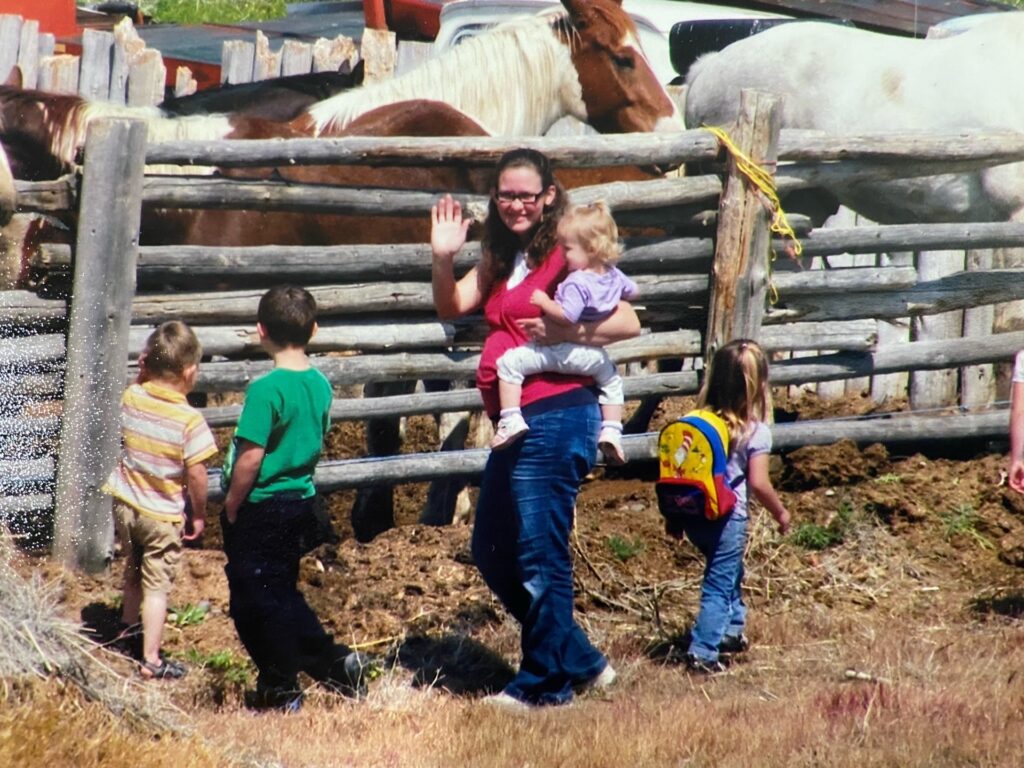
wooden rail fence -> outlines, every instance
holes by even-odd
[[[430,248],[424,244],[290,248],[138,247],[140,205],[234,207],[425,216],[434,194],[414,191],[366,191],[224,180],[145,178],[141,168],[152,163],[251,166],[287,163],[491,163],[508,145],[499,139],[446,140],[360,139],[145,144],[141,124],[116,119],[95,125],[87,142],[81,190],[73,179],[42,185],[18,183],[22,208],[75,207],[88,225],[79,227],[75,246],[41,247],[33,266],[49,275],[50,291],[69,283],[73,303],[14,291],[0,296],[0,319],[11,329],[0,353],[10,393],[0,408],[0,457],[5,469],[0,515],[56,511],[56,544],[63,556],[87,567],[100,567],[107,556],[109,504],[98,491],[117,451],[117,401],[151,325],[173,316],[192,323],[212,360],[202,365],[198,388],[207,392],[236,392],[270,367],[252,337],[256,303],[264,287],[284,280],[304,283],[316,294],[323,322],[313,358],[336,387],[424,379],[471,381],[483,333],[479,317],[444,323],[434,316],[429,285]],[[772,368],[775,385],[790,386],[1009,361],[1024,344],[1022,332],[888,344],[879,343],[880,323],[1024,299],[1022,271],[983,269],[927,278],[915,264],[815,270],[768,270],[769,236],[763,207],[727,164],[720,174],[572,189],[575,202],[606,198],[623,224],[661,222],[667,236],[630,239],[621,265],[642,287],[639,309],[646,333],[609,349],[620,364],[682,358],[691,362],[679,373],[650,373],[645,366],[626,378],[627,398],[694,393],[705,352],[739,332],[757,337],[780,358]],[[744,94],[747,125],[731,131],[755,158],[778,153],[780,187],[799,188],[848,166],[857,177],[892,178],[1024,159],[1024,137],[1014,134],[997,141],[988,136],[840,137],[782,133],[773,127],[775,103],[759,94]],[[803,239],[811,256],[927,248],[1019,246],[1024,240],[1020,224],[923,225],[811,230]],[[847,438],[862,441],[1002,436],[1007,431],[1006,411],[948,413],[939,419],[909,415],[879,420],[777,425],[774,438],[780,448]],[[718,143],[706,132],[690,131],[674,136],[614,136],[527,139],[516,143],[542,149],[563,165],[588,166],[715,159]],[[323,462],[315,479],[322,490],[472,476],[480,472],[487,452],[471,449]],[[403,415],[459,413],[480,408],[474,388],[367,399],[338,398],[331,412],[333,420],[365,420]],[[626,453],[633,461],[653,458],[655,435],[628,435]],[[229,427],[237,420],[238,406],[206,409],[210,424]],[[213,281],[239,287],[224,291],[203,290]],[[485,201],[460,192],[470,210]],[[764,300],[770,284],[780,296],[776,304]]]

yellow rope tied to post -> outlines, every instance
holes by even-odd
[[[735,158],[737,168],[761,194],[762,201],[771,216],[770,231],[790,241],[791,245],[787,249],[792,258],[799,258],[803,249],[802,244],[791,226],[779,200],[773,176],[738,148],[724,129],[716,126],[703,125],[702,128],[712,133],[723,147]],[[769,277],[769,284],[771,295],[770,301],[774,305],[778,300],[777,290]],[[769,266],[776,256],[774,249],[771,249]]]

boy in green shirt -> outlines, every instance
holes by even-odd
[[[330,422],[331,384],[310,362],[305,349],[316,330],[316,305],[312,294],[301,288],[280,285],[265,292],[258,306],[257,329],[262,346],[274,360],[274,370],[250,383],[237,428],[224,465],[225,499],[222,524],[231,613],[238,635],[259,670],[255,706],[296,710],[302,705],[297,673],[302,671],[340,693],[357,697],[365,692],[362,658],[327,633],[297,587],[300,557],[322,541],[316,521],[313,475]]]

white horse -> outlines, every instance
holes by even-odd
[[[773,28],[698,59],[687,76],[686,125],[720,125],[736,118],[740,89],[752,88],[782,95],[782,127],[820,130],[837,135],[979,129],[1024,130],[1024,98],[1011,83],[1024,68],[1024,12],[1001,13],[957,36],[939,39],[907,39],[821,22],[792,23]],[[905,180],[844,185],[831,190],[843,204],[881,223],[999,221],[1024,218],[1024,162],[977,171]]]

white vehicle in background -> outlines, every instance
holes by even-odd
[[[788,16],[739,8],[693,2],[677,2],[673,0],[623,0],[622,6],[633,18],[638,30],[641,45],[655,73],[666,84],[680,80],[680,73],[674,65],[669,43],[673,27],[680,22],[697,21],[707,22],[713,26],[726,26],[736,29],[754,24],[763,29],[777,20],[790,20]],[[532,14],[559,7],[560,3],[549,0],[455,0],[445,4],[441,9],[439,31],[435,39],[433,51],[439,52],[455,46],[464,39],[515,16]]]

